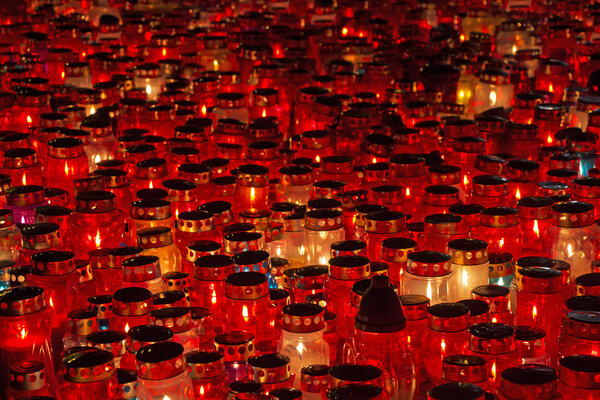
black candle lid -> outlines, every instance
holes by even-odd
[[[326,396],[328,400],[364,400],[377,399],[383,391],[382,387],[375,385],[352,384],[348,385],[345,385],[329,389]]]
[[[428,398],[432,400],[484,400],[485,391],[479,386],[469,383],[464,383],[452,382],[439,385],[429,390],[428,394]]]
[[[406,319],[404,315],[400,299],[391,284],[388,277],[381,275],[375,275],[371,280],[371,285],[364,293],[361,299],[358,313],[355,318],[355,325],[356,329],[367,332],[384,333],[394,332],[403,330],[406,326]]]

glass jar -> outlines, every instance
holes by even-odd
[[[550,365],[550,358],[546,350],[546,343],[545,332],[541,329],[530,326],[515,326],[515,341],[517,350],[521,363],[525,364],[532,363],[530,364]]]
[[[311,365],[307,365],[301,369],[301,387],[303,398],[306,397],[306,400],[321,400],[323,395],[327,389],[329,384],[329,368],[327,365],[319,364],[315,364]]]
[[[164,273],[174,271],[180,271],[182,266],[182,259],[181,252],[173,241],[171,229],[166,227],[157,227],[153,228],[148,228],[137,231],[137,235],[138,245],[143,248],[141,255],[150,256],[156,256],[160,259],[161,272]]]
[[[242,211],[249,210],[269,210],[268,204],[269,194],[269,183],[268,178],[269,172],[268,168],[262,166],[250,164],[245,164],[238,168],[237,182],[235,191],[235,195],[238,209]]]
[[[428,310],[429,316],[428,328],[424,333],[424,343],[427,343],[423,354],[426,368],[429,374],[430,378],[433,382],[441,382],[443,362],[447,355],[464,354],[468,347],[469,337],[468,329],[470,324],[468,307],[459,303],[440,303],[431,306]]]
[[[220,93],[216,95],[216,104],[213,111],[217,120],[226,119],[234,119],[247,124],[249,121],[249,112],[246,103],[245,96],[243,93],[233,92],[227,92],[225,93]]]
[[[427,329],[428,317],[427,310],[430,305],[430,301],[425,295],[411,294],[401,295],[400,299],[405,317],[407,322],[406,330],[408,342],[412,349],[415,356],[415,371],[417,378],[417,384],[421,385],[428,381],[428,377],[423,358],[424,345],[422,333]]]
[[[23,186],[14,186],[6,189],[6,203],[5,208],[11,210],[13,213],[13,218],[17,224],[33,224],[35,221],[35,208],[47,204],[44,193],[44,189],[42,186],[32,185],[25,185]]]
[[[352,292],[352,286],[357,282],[363,279],[370,277],[371,273],[370,263],[368,257],[350,255],[346,256],[339,256],[329,259],[329,279],[326,283],[325,290],[328,310],[332,312],[338,316],[338,326],[337,324],[338,335],[346,339],[354,329],[351,322],[343,318],[347,313],[347,309],[352,306],[348,302]]]
[[[55,394],[55,388],[51,386],[48,380],[44,364],[38,361],[28,360],[22,360],[12,364],[10,370],[10,385],[6,390],[5,395],[10,400],[33,397],[42,396],[50,398]]]
[[[22,183],[24,185],[44,185],[46,181],[42,165],[39,161],[35,150],[31,148],[15,148],[4,151],[2,172],[10,177],[12,182],[16,184]]]
[[[144,288],[155,294],[165,291],[167,287],[161,276],[161,267],[159,259],[157,256],[149,255],[144,255],[142,251],[142,254],[134,257],[123,260],[122,264],[123,283],[122,287],[135,287]]]
[[[559,362],[558,373],[559,380],[558,385],[558,392],[566,399],[575,399],[592,400],[600,394],[600,384],[598,384],[598,376],[600,373],[600,357],[588,355],[573,355],[562,358]]]
[[[406,229],[406,215],[400,212],[386,211],[372,213],[365,215],[365,226],[368,257],[372,260],[380,260],[382,255],[382,240],[395,237],[403,237],[407,236]]]
[[[516,259],[520,256],[522,249],[522,239],[518,223],[518,210],[510,207],[491,207],[484,210],[481,217],[481,225],[473,234],[488,243],[488,252],[510,252]]]
[[[565,261],[571,265],[573,279],[590,271],[590,264],[598,252],[598,242],[595,238],[597,227],[594,223],[594,209],[593,204],[576,201],[569,201],[553,205],[551,210],[552,220],[552,225],[548,228],[547,233],[543,240],[545,248],[547,248],[552,258]]]
[[[214,340],[216,349],[219,353],[224,355],[224,359],[225,369],[229,378],[229,385],[247,378],[247,361],[255,352],[254,340],[255,336],[251,333],[243,331],[231,331],[216,335]]]
[[[389,268],[388,274],[392,283],[397,286],[400,286],[401,281],[407,267],[408,255],[417,249],[417,244],[413,239],[399,237],[401,238],[390,238],[384,239],[381,243],[381,259],[388,264]]]
[[[89,143],[83,146],[88,159],[88,162],[91,170],[95,169],[95,165],[99,162],[106,160],[113,159],[117,149],[118,143],[115,137],[113,122],[108,118],[86,118],[81,123],[80,128],[90,133]]]
[[[225,281],[226,277],[235,272],[234,261],[232,257],[221,255],[207,255],[198,258],[195,262],[194,281],[194,287],[191,300],[193,306],[199,306],[209,308],[213,313],[213,317],[216,332],[221,334],[225,316],[223,312],[225,301]]]
[[[514,328],[506,324],[486,322],[472,325],[469,330],[471,336],[468,349],[469,353],[483,358],[487,361],[486,365],[491,386],[497,390],[500,386],[500,373],[506,369],[515,366],[519,364],[518,355],[516,351],[514,338],[515,334]]]
[[[506,72],[498,70],[483,70],[479,76],[479,82],[476,82],[473,100],[473,110],[474,114],[478,114],[491,108],[499,107],[503,107],[507,108],[511,107],[514,90],[514,85],[510,83],[509,76]]]
[[[60,232],[60,227],[58,224],[50,222],[43,222],[26,225],[21,229],[23,247],[21,248],[19,256],[19,263],[22,265],[30,264],[32,255],[41,251],[48,250],[58,250],[63,248],[62,232]]]
[[[98,313],[92,310],[84,309],[70,311],[67,315],[67,331],[63,339],[63,346],[65,350],[78,346],[88,346],[88,342],[86,336],[94,331],[98,330],[98,319],[97,317]]]
[[[424,221],[423,247],[435,251],[446,252],[450,241],[462,238],[467,238],[471,236],[470,227],[459,215],[445,213],[443,214],[434,214],[425,216]]]
[[[326,264],[329,257],[330,248],[333,243],[344,240],[344,231],[341,210],[321,209],[307,212],[305,218],[304,231],[305,265]]]
[[[390,398],[399,399],[411,399],[415,396],[417,382],[412,350],[408,341],[406,326],[406,320],[404,316],[400,299],[391,285],[389,279],[384,276],[374,276],[371,280],[371,285],[364,293],[360,302],[358,313],[355,318],[355,330],[351,337],[348,348],[343,361],[376,366],[382,369],[382,380],[388,383],[384,390]]]
[[[451,270],[451,256],[445,253],[430,251],[416,251],[408,254],[408,263],[405,271],[401,278],[401,293],[406,295],[410,294],[421,295],[425,294],[430,300],[432,304],[449,301],[456,298],[456,288],[450,284],[455,273]]]
[[[250,271],[258,272],[265,275],[268,280],[269,288],[273,289],[277,288],[277,284],[271,272],[272,271],[269,253],[262,250],[249,250],[240,252],[233,256],[236,272],[252,272]]]
[[[97,331],[88,334],[86,338],[88,345],[98,349],[108,351],[112,353],[115,367],[119,368],[121,360],[126,352],[126,347],[127,335],[124,333],[115,331],[106,330],[102,331]]]
[[[86,258],[88,251],[101,248],[114,248],[119,246],[125,233],[126,222],[125,215],[122,211],[116,208],[116,197],[113,193],[106,191],[90,191],[77,194],[76,199],[76,207],[73,216],[72,234],[80,238],[80,240],[72,242],[77,258]]]
[[[52,324],[52,344],[55,357],[59,355],[62,348],[62,340],[67,330],[67,314],[69,310],[73,310],[78,306],[79,296],[79,280],[80,274],[76,272],[76,267],[74,257],[74,253],[67,251],[57,251],[49,250],[34,254],[31,259],[32,263],[32,274],[27,277],[27,284],[32,286],[43,287],[49,306],[53,313]]]
[[[459,194],[459,189],[453,186],[439,185],[433,185],[425,187],[422,207],[413,215],[413,219],[419,220],[429,215],[438,214],[444,214],[448,213],[450,207],[460,203]]]
[[[99,295],[93,296],[87,299],[88,308],[93,311],[97,314],[98,324],[98,330],[105,330],[109,329],[112,304],[112,295],[103,294]]]
[[[489,381],[487,363],[486,359],[483,358],[476,355],[450,355],[445,358],[443,363],[442,378],[443,382],[448,382],[467,383],[476,385],[483,389],[490,391],[491,387]]]
[[[283,202],[287,202],[301,205],[305,204],[309,201],[312,191],[312,183],[314,182],[313,169],[308,166],[299,166],[294,165],[283,167],[279,169],[281,186],[280,200]]]
[[[3,260],[17,261],[18,260],[21,247],[21,232],[14,223],[13,214],[11,210],[5,209],[0,209],[0,259]]]
[[[278,353],[264,353],[259,355],[255,355],[248,358],[248,380],[258,382],[262,384],[266,393],[275,389],[282,388],[289,388],[293,386],[295,376],[294,372],[290,372],[290,358],[285,355]]]
[[[516,324],[521,325],[526,325],[540,328],[546,333],[548,353],[555,364],[557,355],[557,341],[560,330],[560,321],[562,317],[562,306],[563,302],[561,290],[562,286],[561,272],[555,269],[546,267],[523,267],[518,269],[515,274],[517,287],[516,306]]]
[[[136,192],[143,189],[149,189],[158,188],[163,180],[167,178],[168,173],[166,160],[162,158],[149,158],[138,162],[135,165],[132,178],[132,190]]]
[[[74,180],[81,179],[88,177],[89,168],[86,155],[83,149],[83,142],[77,138],[64,137],[53,139],[48,142],[48,153],[45,167],[48,179],[54,185],[72,191]]]
[[[489,284],[474,287],[471,291],[471,297],[474,299],[484,301],[490,306],[490,318],[492,323],[500,323],[510,325],[514,325],[514,315],[510,307],[510,291],[507,287]]]
[[[563,324],[563,328],[558,340],[558,345],[559,357],[563,357],[578,354],[597,355],[600,348],[600,342],[596,336],[592,333],[597,329],[598,319],[600,313],[588,311],[571,311],[567,312],[566,319]]]
[[[200,400],[225,399],[228,391],[228,376],[225,369],[224,356],[218,352],[214,351],[193,351],[185,355],[188,366],[188,372],[192,381],[194,391],[193,398]]]
[[[512,367],[502,371],[500,387],[498,393],[500,400],[517,400],[521,399],[534,398],[542,400],[560,400],[564,398],[558,393],[557,386],[557,372],[552,368],[547,366],[535,364],[524,364],[524,365]]]
[[[164,326],[172,330],[174,334],[172,342],[180,343],[184,349],[184,354],[198,349],[200,342],[199,337],[192,328],[191,312],[188,307],[175,307],[167,307],[153,310],[150,314],[150,322],[155,325]]]
[[[296,304],[285,306],[283,310],[284,315],[283,320],[283,333],[278,348],[282,355],[289,357],[290,361],[289,365],[291,372],[295,375],[294,387],[300,388],[301,376],[301,371],[305,366],[313,364],[329,364],[329,346],[324,340],[323,335],[325,326],[324,315],[324,310],[320,305],[305,303],[296,303]]]
[[[544,256],[548,253],[542,244],[541,238],[545,237],[548,228],[550,224],[550,211],[551,207],[554,203],[550,197],[525,197],[517,202],[519,220],[519,224],[523,239],[523,253],[530,255],[539,255]]]
[[[46,375],[49,383],[54,384],[54,370],[51,334],[52,325],[51,318],[52,311],[50,306],[46,306],[44,288],[29,286],[24,286],[6,289],[0,292],[0,330],[1,334],[0,345],[0,361],[3,372],[0,376],[0,381],[5,389],[9,386],[9,374],[10,366],[19,361],[28,360],[41,362],[45,368]]]
[[[566,111],[566,106],[559,104],[555,104],[543,103],[535,105],[534,109],[533,124],[538,126],[540,138],[547,145],[551,145],[555,144],[554,134],[566,125],[565,117]]]
[[[254,334],[256,338],[256,348],[260,351],[269,351],[273,346],[271,333],[275,323],[274,321],[276,309],[269,299],[269,294],[267,278],[264,274],[257,272],[237,272],[226,277],[225,284],[225,297],[223,309],[218,312],[225,314],[225,326],[227,330],[238,330],[247,331]]]
[[[137,397],[141,400],[149,400],[166,396],[172,399],[184,399],[193,397],[193,389],[191,380],[187,372],[187,364],[184,355],[184,348],[181,344],[173,342],[161,342],[150,344],[141,348],[136,354],[138,381],[138,385]]]
[[[453,272],[453,280],[449,283],[456,288],[455,293],[456,297],[450,300],[459,300],[471,298],[471,290],[476,287],[487,284],[489,275],[489,262],[486,242],[476,239],[457,239],[448,242],[448,252],[451,257],[451,268]]]
[[[478,204],[484,207],[509,207],[514,203],[510,195],[508,180],[506,177],[494,175],[479,175],[472,178],[472,192],[469,200],[471,203]]]
[[[112,314],[110,324],[111,330],[127,333],[131,328],[140,325],[148,324],[149,313],[151,310],[151,304],[152,292],[146,289],[137,287],[120,288],[113,293]]]
[[[162,326],[142,324],[140,325],[133,326],[127,331],[126,348],[126,352],[122,357],[120,363],[120,368],[136,371],[136,360],[135,355],[141,348],[154,343],[169,341],[173,338],[174,334],[170,329]]]
[[[158,227],[167,227],[173,230],[175,226],[171,211],[170,202],[163,199],[145,199],[132,202],[129,211],[128,225],[130,233],[130,237],[129,241],[132,243],[137,243],[137,232],[143,229]]]
[[[118,384],[113,356],[110,352],[97,349],[84,347],[81,351],[76,352],[65,355],[63,359],[63,371],[57,391],[61,399],[73,400],[88,396],[99,398],[114,398],[117,390]]]

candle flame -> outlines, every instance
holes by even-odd
[[[521,195],[520,190],[521,189],[517,188],[515,193],[515,197],[518,201],[519,200],[521,199]]]
[[[496,317],[493,317],[492,319],[492,323],[497,323],[498,321]]]
[[[573,247],[571,243],[568,243],[567,248],[568,257],[572,257],[575,253],[575,250],[574,252]]]
[[[432,289],[431,282],[428,282],[426,290],[426,295],[431,301],[432,295]]]
[[[534,232],[539,239],[540,236],[539,229],[537,220],[534,220],[533,229]]]
[[[27,124],[30,125],[32,124],[32,120],[31,116],[27,115],[26,120],[27,120]]]
[[[28,332],[26,328],[24,327],[20,330],[19,334],[19,338],[22,340],[24,340],[27,336]]]
[[[101,157],[98,153],[94,158],[94,163],[96,164],[100,162],[101,161]]]
[[[65,77],[65,73],[63,70],[61,73],[61,78],[64,79]]]
[[[348,34],[348,29],[347,27],[343,27],[341,32],[342,34],[342,36],[347,36]]]
[[[213,69],[216,71],[220,70],[219,69],[219,63],[217,59],[214,59],[213,62]]]
[[[442,339],[441,342],[441,346],[442,352],[445,352],[446,350],[446,344],[445,339]]]
[[[325,256],[320,256],[318,262],[318,263],[322,265],[326,265],[327,264],[327,260]]]
[[[124,327],[124,330],[126,334],[128,332],[130,328],[128,323],[126,323]]]
[[[548,89],[549,92],[554,93],[554,89],[552,83],[550,83]]]
[[[267,116],[266,111],[266,109],[263,109],[262,113],[262,117],[265,118]]]
[[[69,170],[68,165],[69,164],[65,163],[64,168],[65,175],[68,176],[69,174]]]
[[[214,306],[217,302],[217,298],[216,291],[213,290],[211,298],[211,302]]]
[[[90,115],[92,115],[96,113],[96,110],[94,106],[92,105],[90,109]]]
[[[406,190],[406,196],[408,199],[411,195],[411,192],[409,187],[407,187]]]
[[[149,188],[152,189],[153,189],[153,183],[151,180],[149,183]]]
[[[202,395],[204,395],[204,386],[202,386],[204,385],[200,386],[199,394]]]
[[[26,175],[25,173],[22,177],[22,182],[23,186],[27,185],[26,180]]]
[[[246,305],[244,305],[242,309],[242,316],[247,323],[249,318],[249,313]]]
[[[462,273],[461,280],[462,278],[462,284],[464,288],[469,288],[469,275],[467,270],[463,270]]]
[[[465,41],[465,36],[466,35],[462,34],[460,36],[460,41],[463,42]]]
[[[498,243],[500,249],[502,249],[504,245],[504,238],[501,238]]]
[[[163,400],[171,400],[171,399],[168,395],[164,395],[163,398]]]
[[[53,298],[51,296],[49,299],[49,304],[52,309],[54,306],[53,302]]]
[[[496,105],[497,97],[496,93],[493,89],[490,93],[489,97],[490,101],[490,105],[494,106]]]
[[[514,44],[513,43],[512,50],[512,54],[516,54],[517,52],[517,46]]]
[[[164,58],[167,54],[167,49],[164,47],[163,47],[162,51],[162,55]]]
[[[534,321],[537,319],[537,315],[538,313],[537,308],[534,304],[532,310],[532,317]]]
[[[496,376],[496,365],[495,361],[492,365],[491,370],[491,376],[493,381],[495,380]]]
[[[146,88],[145,90],[148,96],[151,95],[152,91],[152,89],[149,83],[148,85],[147,83]]]
[[[206,105],[203,105],[201,109],[201,114],[202,112],[203,117],[206,117],[207,113],[207,110]]]
[[[251,187],[250,190],[250,197],[251,203],[254,203],[254,201],[256,197],[256,193],[255,193],[256,191],[254,187]]]
[[[553,143],[553,139],[551,135],[549,134],[547,138],[547,142],[548,144],[552,144]]]
[[[320,156],[318,155],[316,155],[315,160],[315,162],[319,163],[320,161]]]
[[[469,179],[468,175],[464,175],[463,178],[463,185],[465,186],[469,185],[470,182]]]
[[[96,248],[100,248],[101,244],[101,239],[99,229],[98,227],[96,235],[94,239],[95,244]]]

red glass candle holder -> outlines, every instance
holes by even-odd
[[[445,214],[434,214],[425,216],[424,221],[423,247],[434,251],[447,252],[449,242],[463,238],[467,238],[471,236],[470,228],[462,218],[458,215],[443,213]]]
[[[226,397],[228,390],[228,377],[225,368],[223,355],[213,351],[196,351],[186,354],[188,369],[194,390],[194,397],[200,399],[205,399],[222,398]]]
[[[86,256],[88,251],[100,248],[113,247],[118,247],[125,232],[125,216],[123,212],[116,208],[116,196],[112,193],[105,191],[92,191],[88,192],[83,192],[77,195],[75,212],[73,216],[73,224],[72,228],[73,234],[77,235],[82,239],[73,243],[75,252],[78,257],[83,258]]]
[[[8,389],[9,381],[9,369],[14,363],[25,360],[41,362],[45,368],[49,384],[54,384],[54,370],[51,334],[52,327],[51,316],[52,312],[51,307],[46,305],[43,288],[28,286],[24,287],[11,288],[1,292],[0,301],[0,327],[3,339],[0,343],[2,350],[2,367],[5,372],[2,376],[2,382]]]
[[[229,275],[225,281],[225,297],[223,306],[223,310],[218,311],[225,314],[225,325],[228,330],[243,330],[255,334],[257,341],[256,345],[258,350],[263,349],[268,350],[272,345],[269,339],[270,336],[267,330],[275,324],[270,322],[274,317],[275,309],[270,301],[267,282],[267,277],[263,274],[256,272],[240,272]]]
[[[441,303],[431,306],[428,311],[429,315],[428,327],[424,334],[424,343],[429,343],[424,349],[423,354],[426,368],[430,377],[434,382],[438,382],[442,379],[443,361],[447,355],[462,354],[467,349],[469,338],[468,328],[470,324],[469,319],[469,310],[467,306],[457,303]]]
[[[481,388],[487,390],[491,390],[489,379],[489,370],[486,359],[483,358],[477,355],[449,355],[444,359],[442,375],[442,381],[447,382],[468,383],[479,386]]]
[[[600,357],[588,355],[572,355],[560,359],[559,363],[558,372],[559,379],[558,386],[558,392],[565,398],[570,398],[593,399],[600,391],[600,386],[597,381],[597,377],[600,372]]]
[[[503,400],[508,400],[539,396],[537,390],[542,390],[543,397],[549,399],[559,399],[562,397],[558,394],[557,385],[557,374],[555,370],[547,366],[532,364],[523,364],[525,365],[512,367],[505,370],[501,373],[501,386],[498,391],[499,398]]]
[[[290,362],[290,358],[279,353],[265,353],[261,355],[255,355],[248,358],[248,379],[261,383],[267,392],[271,391],[278,388],[290,388],[293,384],[295,375],[288,367]]]
[[[168,328],[156,325],[147,325],[143,324],[131,327],[127,333],[126,352],[121,359],[120,367],[129,370],[135,370],[136,364],[135,353],[142,348],[150,344],[172,340],[174,333]]]
[[[110,323],[110,329],[126,333],[133,327],[146,324],[148,323],[149,314],[151,310],[151,303],[152,293],[146,289],[137,287],[121,288],[114,292],[113,297],[112,317]]]
[[[547,338],[548,353],[552,356],[556,354],[562,306],[561,281],[561,272],[554,269],[543,267],[524,267],[517,269],[515,276],[517,279],[517,297],[516,320],[517,324],[522,325],[536,326],[542,329],[546,334]]]
[[[35,219],[35,208],[47,204],[43,187],[35,185],[26,185],[22,186],[14,186],[6,189],[6,203],[5,208],[12,210],[14,219],[17,224],[33,224]]]
[[[406,237],[406,215],[400,212],[384,211],[372,213],[365,215],[365,226],[368,255],[371,260],[380,260],[382,256],[381,248],[383,240],[395,237]]]
[[[117,391],[118,383],[112,354],[110,352],[98,349],[88,348],[84,348],[84,350],[66,355],[63,359],[64,373],[58,388],[58,392],[61,398],[70,399],[75,399],[92,394],[104,398],[110,398],[115,396]],[[89,373],[92,371],[99,371],[96,373]]]
[[[160,342],[151,344],[141,348],[136,354],[136,358],[138,378],[138,396],[141,398],[151,398],[155,396],[167,396],[171,398],[184,398],[193,396],[193,389],[191,380],[187,372],[187,364],[183,354],[184,348],[181,344],[173,342]]]
[[[494,207],[485,209],[482,213],[481,225],[478,230],[474,233],[483,240],[488,242],[488,248],[490,252],[509,252],[517,257],[521,254],[522,244],[522,240],[518,223],[518,210],[513,208],[505,207]]]

